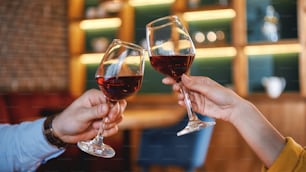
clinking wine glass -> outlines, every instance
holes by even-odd
[[[135,44],[123,41],[118,39],[114,39],[108,48],[99,65],[97,69],[95,77],[98,85],[101,90],[106,96],[110,106],[115,106],[118,100],[124,99],[136,93],[140,88],[142,84],[143,77],[144,71],[144,59],[146,52],[143,48]],[[92,155],[106,158],[110,158],[114,156],[115,152],[113,148],[108,145],[103,143],[103,127],[104,123],[102,118],[102,123],[97,135],[95,138],[89,141],[79,141],[77,145],[82,150]]]
[[[177,16],[168,16],[159,18],[152,21],[146,25],[146,37],[150,62],[154,69],[163,74],[171,77],[176,80],[176,82],[180,83],[181,77],[184,73],[188,73],[189,69],[191,66],[195,56],[195,50],[194,45],[190,36],[186,29],[180,20]],[[215,122],[207,122],[201,121],[193,111],[192,108],[187,89],[181,85],[181,90],[184,95],[184,100],[186,105],[189,121],[185,128],[178,132],[177,135],[179,136],[193,132],[209,126],[215,125]]]

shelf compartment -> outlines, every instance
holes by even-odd
[[[283,39],[295,39],[298,37],[297,32],[298,28],[297,23],[298,18],[297,17],[297,0],[246,0],[246,11],[247,19],[246,17],[247,33],[247,39],[249,43],[264,42],[276,42]],[[276,40],[270,39],[268,35],[272,34],[271,32],[276,33],[272,30],[275,28],[278,30],[277,33],[278,37]],[[268,32],[266,37],[264,31]]]
[[[162,78],[164,78],[166,76],[156,71],[151,65],[149,60],[146,60],[145,63],[145,68],[143,81],[141,89],[140,88],[139,93],[144,94],[163,94],[172,93],[172,89],[171,86],[163,84],[162,83]]]
[[[223,46],[230,45],[232,41],[231,26],[231,21],[219,21],[215,20],[217,21],[203,22],[192,22],[188,23],[189,32],[191,37],[197,48],[204,47],[208,47],[206,46],[213,47],[223,45]]]
[[[215,80],[221,84],[225,86],[230,86],[230,88],[233,84],[232,78],[232,63],[233,57],[231,57],[227,56],[227,57],[204,58],[200,58],[196,57],[193,63],[190,71],[191,75],[198,76],[206,76],[211,78]]]
[[[249,93],[263,92],[264,88],[262,85],[261,81],[263,77],[276,76],[285,78],[286,84],[285,91],[290,91],[297,92],[300,90],[299,77],[299,53],[292,53],[290,54],[278,54],[254,55],[248,56],[248,77]]]
[[[230,8],[224,8],[222,9],[212,10],[192,11],[183,13],[182,17],[188,25],[189,32],[194,42],[196,47],[210,46],[227,45],[231,44],[232,35],[231,32],[232,19],[237,15],[234,10]]]
[[[166,16],[171,15],[171,12],[172,4],[162,4],[150,6],[136,6],[134,10],[135,12],[134,19],[135,23],[134,28],[134,33],[138,33],[134,35],[134,39],[136,43],[142,45],[144,48],[145,44],[144,46],[146,35],[146,24],[150,22],[155,19]]]
[[[101,30],[95,29],[97,30],[88,30],[84,31],[85,37],[85,52],[105,52],[105,51],[107,47],[112,41],[113,39],[117,38],[118,32],[120,32],[116,29],[105,29]],[[96,45],[96,49],[95,47]]]

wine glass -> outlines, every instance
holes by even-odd
[[[114,39],[108,48],[97,69],[95,76],[97,83],[99,87],[103,92],[106,96],[110,106],[115,106],[117,101],[128,97],[136,93],[140,88],[142,84],[144,69],[144,59],[146,51],[141,47],[135,44],[123,41],[118,39]],[[115,152],[113,148],[108,145],[103,143],[103,127],[104,123],[103,121],[96,137],[89,141],[78,141],[78,147],[83,151],[93,155],[106,158],[110,158],[114,156]]]
[[[171,77],[176,80],[177,83],[180,83],[181,77],[184,73],[188,73],[189,69],[191,66],[195,56],[195,50],[194,45],[190,36],[186,29],[180,20],[177,16],[173,15],[174,16],[168,16],[156,19],[152,21],[146,25],[146,37],[150,62],[154,69],[163,74]],[[193,132],[209,126],[215,125],[215,122],[207,122],[201,121],[193,111],[192,108],[190,98],[189,100],[188,90],[180,84],[181,86],[181,91],[184,95],[185,104],[186,104],[189,121],[185,128],[178,132],[177,135],[179,136]]]

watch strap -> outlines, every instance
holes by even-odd
[[[51,115],[49,116],[48,116],[44,122],[43,131],[43,133],[46,139],[50,144],[55,146],[59,148],[65,148],[68,144],[62,141],[61,139],[54,135],[54,130],[52,126],[53,119],[54,119],[56,115]]]

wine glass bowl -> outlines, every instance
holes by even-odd
[[[194,59],[196,53],[194,45],[190,36],[187,30],[177,16],[166,16],[152,21],[146,25],[146,37],[148,48],[148,52],[151,64],[154,69],[163,74],[171,77],[176,80],[176,82],[180,83],[182,75],[188,73]],[[188,91],[181,83],[181,90],[185,97],[184,98],[189,119],[187,126],[176,134],[179,136],[186,134],[199,130],[208,126],[215,125],[215,122],[206,122],[199,120],[196,114],[192,110],[191,103],[189,98]]]
[[[151,22],[146,25],[146,32],[148,48],[149,50],[150,62],[154,69],[158,71],[163,74],[170,76],[176,80],[179,81],[182,74],[187,73],[194,59],[195,53],[195,49],[190,37],[187,31],[177,16],[167,16],[155,20]]]
[[[116,106],[118,100],[124,99],[133,95],[141,88],[143,78],[144,68],[144,58],[146,53],[143,48],[135,44],[123,41],[118,39],[114,39],[106,51],[97,69],[95,76],[96,81],[100,89],[104,94],[108,101],[110,106]],[[102,123],[97,135],[95,138],[89,141],[78,141],[78,147],[82,150],[92,155],[107,158],[112,158],[115,154],[115,150],[110,146],[103,143],[103,127],[104,123],[102,118]]]
[[[130,43],[115,39],[113,42],[113,48],[106,52],[108,54],[102,60],[96,72],[96,80],[99,87],[103,92],[109,100],[114,101],[124,99],[132,95],[140,89],[142,82],[144,70],[144,62],[145,50],[141,47],[135,44]]]

